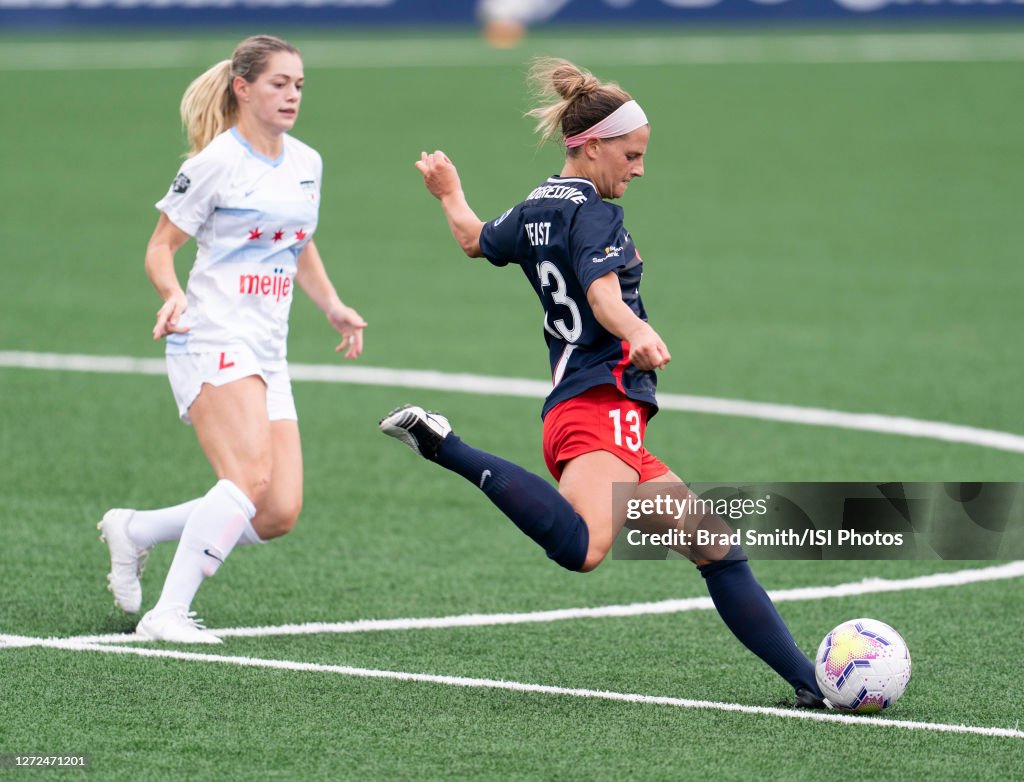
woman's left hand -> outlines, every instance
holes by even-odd
[[[333,308],[327,312],[327,319],[332,326],[343,338],[335,350],[339,352],[347,347],[344,357],[348,359],[356,359],[363,351],[363,330],[368,324],[355,309],[342,304]]]

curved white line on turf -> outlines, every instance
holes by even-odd
[[[978,446],[1007,452],[1024,453],[1024,436],[1010,433],[953,424],[877,414],[851,413],[826,409],[665,393],[658,393],[661,409],[745,418],[898,435]],[[411,388],[512,397],[543,398],[550,392],[551,385],[545,381],[458,373],[366,367],[345,367],[330,365],[292,364],[288,367],[293,380]],[[0,367],[129,374],[165,375],[164,359],[144,359],[128,357],[0,351]]]
[[[515,613],[471,614],[438,617],[361,620],[337,623],[309,623],[274,626],[212,629],[220,637],[255,637],[290,636],[477,627],[539,623],[581,619],[620,618],[649,615],[681,613],[698,610],[712,610],[714,606],[709,596],[653,602]],[[808,587],[770,591],[769,595],[775,603],[815,600],[890,592],[931,589],[1024,577],[1024,560],[978,569],[966,569],[904,579],[889,580],[877,578],[829,586]],[[55,639],[79,643],[131,643],[145,640],[125,633]]]
[[[318,673],[330,673],[363,678],[394,680],[473,688],[479,688],[673,707],[719,711],[836,723],[857,726],[979,735],[990,737],[1024,739],[1024,731],[1014,729],[899,720],[815,711],[752,706],[740,704],[546,685],[480,678],[402,672],[334,665],[134,647],[99,645],[66,640],[43,641],[38,646],[75,651],[86,651],[198,662],[222,663],[248,667]]]

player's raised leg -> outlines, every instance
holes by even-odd
[[[541,546],[552,560],[569,570],[582,571],[588,563],[590,533],[586,522],[567,500],[546,480],[506,460],[470,446],[453,434],[447,418],[437,413],[423,411],[421,407],[406,405],[391,412],[380,421],[380,431],[403,442],[419,454],[460,475],[478,488],[525,534]]]
[[[100,539],[107,544],[111,561],[111,569],[108,575],[108,589],[113,593],[115,605],[128,613],[135,613],[141,608],[142,596],[141,580],[151,548],[158,543],[179,540],[189,516],[203,498],[197,497],[180,504],[151,510],[142,510],[118,508],[107,511],[97,526],[101,533]]]

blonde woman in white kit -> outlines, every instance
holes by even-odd
[[[218,480],[205,495],[176,506],[155,510],[112,509],[98,525],[112,557],[109,584],[117,606],[130,614],[141,610],[140,577],[149,549],[158,542],[180,540],[157,604],[138,622],[137,634],[147,639],[188,643],[217,643],[221,640],[196,619],[190,605],[204,578],[213,575],[238,543],[256,544],[291,531],[302,507],[302,460],[299,431],[286,360],[288,317],[296,283],[304,290],[343,339],[336,349],[352,360],[362,354],[364,319],[337,296],[312,238],[317,225],[322,173],[321,155],[289,135],[299,112],[304,78],[302,58],[294,45],[273,36],[253,36],[241,42],[232,56],[198,77],[187,89],[180,105],[191,149],[165,197],[155,205],[161,214],[146,251],[146,273],[162,300],[153,331],[154,339],[165,338],[169,379],[182,421],[191,424]],[[174,270],[174,255],[193,236],[198,251],[184,292]]]

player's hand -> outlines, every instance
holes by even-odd
[[[438,150],[430,154],[421,151],[421,159],[415,163],[416,168],[420,171],[423,176],[425,185],[432,195],[441,200],[448,196],[461,191],[461,182],[457,170],[452,162],[442,151]]]
[[[184,291],[178,290],[169,297],[157,312],[155,325],[153,331],[153,339],[158,340],[172,333],[184,333],[188,331],[188,327],[179,325],[180,319],[187,309],[187,299]]]
[[[630,346],[630,363],[644,371],[664,368],[671,361],[671,356],[665,343],[649,324],[644,323],[635,332],[627,336],[627,341]]]
[[[327,312],[327,318],[333,328],[342,336],[342,340],[334,350],[339,352],[347,347],[344,357],[348,359],[354,359],[359,357],[363,350],[363,330],[368,324],[359,314],[356,310],[345,305],[340,305]]]

